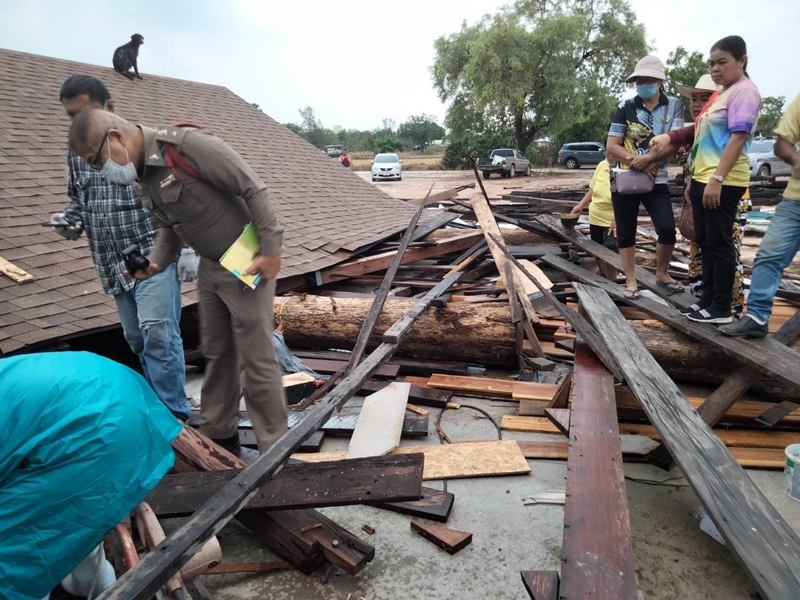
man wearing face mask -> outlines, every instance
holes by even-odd
[[[50,221],[52,229],[69,240],[77,240],[85,231],[94,264],[105,293],[114,296],[125,338],[133,352],[139,357],[145,378],[166,407],[178,418],[188,420],[192,413],[185,392],[185,364],[179,326],[181,304],[180,273],[184,281],[194,280],[197,269],[197,258],[193,250],[184,248],[179,262],[168,264],[162,273],[146,281],[137,281],[126,277],[122,251],[135,243],[145,255],[153,248],[159,228],[158,221],[144,210],[139,198],[129,184],[117,184],[105,178],[71,151],[68,158],[68,203],[64,212],[53,214]],[[100,109],[113,112],[115,105],[102,81],[87,75],[74,75],[65,81],[60,92],[60,100],[70,118],[87,108]]]
[[[198,277],[202,349],[207,362],[202,391],[200,430],[232,453],[239,449],[238,422],[239,402],[242,395],[240,365],[244,364],[244,398],[260,452],[265,452],[287,431],[287,413],[280,368],[273,344],[273,304],[276,278],[280,269],[283,230],[263,181],[243,159],[221,139],[197,127],[185,124],[152,128],[134,125],[106,111],[88,110],[76,116],[70,129],[70,147],[90,165],[114,181],[132,182],[145,207],[156,215],[162,224],[155,246],[149,254],[150,268],[135,274],[141,280],[156,276],[180,253],[181,241],[190,244],[201,255]],[[218,262],[250,222],[257,231],[261,245],[243,275],[261,275],[261,282],[252,290]]]

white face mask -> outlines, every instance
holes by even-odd
[[[105,162],[100,172],[100,175],[114,183],[121,185],[126,185],[131,183],[137,179],[138,175],[137,171],[133,163],[129,161],[127,148],[125,148],[126,156],[126,163],[124,166],[117,163],[110,158],[110,139],[108,139],[109,157]]]

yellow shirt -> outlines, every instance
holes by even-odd
[[[589,207],[589,224],[604,227],[609,227],[614,219],[613,208],[611,198],[609,163],[606,159],[598,163],[589,186],[593,191],[591,201]]]
[[[792,144],[800,143],[800,94],[789,104],[775,132],[777,134],[786,141]],[[800,170],[793,168],[790,180],[783,195],[784,198],[800,201]]]

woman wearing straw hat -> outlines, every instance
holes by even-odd
[[[638,62],[634,71],[627,79],[628,83],[635,84],[636,96],[621,102],[613,118],[607,140],[607,159],[614,167],[611,171],[612,201],[617,232],[618,247],[626,280],[625,297],[632,300],[639,299],[639,290],[635,275],[635,240],[639,208],[642,203],[651,218],[658,237],[657,248],[656,281],[671,294],[683,291],[683,286],[671,278],[667,272],[675,241],[675,221],[669,192],[667,166],[662,154],[649,150],[649,143],[653,136],[683,127],[683,104],[680,99],[669,97],[664,93],[665,70],[660,58],[653,56],[647,56]]]
[[[742,314],[745,302],[743,268],[740,254],[748,212],[751,207],[749,189],[740,201],[733,229],[733,239],[736,255],[736,270],[733,288],[731,311],[737,317]],[[694,87],[677,85],[678,91],[690,100],[690,112],[692,121],[699,116],[712,94],[720,88],[708,74],[703,74],[699,79]],[[694,239],[690,239],[690,259],[688,271],[690,293],[699,297],[702,285],[702,251]],[[686,183],[684,195],[685,202],[683,210],[688,210],[691,219],[691,205],[688,199],[690,184],[689,166],[691,149],[691,144],[686,144],[678,152],[678,159],[684,166],[684,179]]]

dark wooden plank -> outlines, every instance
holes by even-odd
[[[606,293],[598,288],[576,284],[580,302],[615,356],[628,384],[709,515],[726,541],[729,548],[745,566],[765,599],[784,599],[800,597],[800,539],[750,479],[726,448],[650,354]],[[574,433],[575,417],[573,413],[571,428]]]
[[[411,530],[423,537],[452,555],[456,553],[471,543],[473,534],[471,533],[452,529],[438,525],[433,525],[411,522],[410,524]]]
[[[573,371],[571,368],[559,385],[559,387],[550,403],[549,407],[559,409],[568,408],[573,378]]]
[[[311,453],[319,452],[325,436],[325,432],[321,431],[317,431],[301,444],[296,452]],[[241,445],[245,447],[257,449],[257,439],[252,429],[245,428],[238,429]]]
[[[453,284],[461,277],[462,273],[458,272],[446,277],[433,288],[388,329],[384,333],[382,337],[383,343],[388,344],[399,344],[409,333],[413,324],[430,304],[433,300],[441,295]]]
[[[592,240],[576,230],[563,227],[559,220],[550,215],[538,215],[534,220],[563,239],[568,241],[596,258],[613,266],[619,271],[623,270],[619,254]],[[686,292],[669,295],[664,289],[658,286],[655,275],[639,265],[635,266],[635,276],[641,286],[660,296],[668,301],[681,307],[688,306],[694,302],[695,298]],[[543,256],[542,259],[546,261],[549,256]]]
[[[422,453],[348,460],[344,462],[287,464],[277,475],[263,485],[247,504],[245,510],[259,508],[276,510],[359,504],[367,500],[400,502],[419,499],[421,494],[422,469],[424,461]],[[186,516],[194,512],[238,474],[241,470],[227,470],[167,475],[146,499],[158,517]]]
[[[575,339],[567,339],[563,340],[559,340],[554,342],[555,347],[559,349],[574,353],[575,349]]]
[[[622,376],[618,368],[605,345],[599,337],[593,327],[580,315],[572,308],[560,302],[551,291],[542,286],[536,278],[515,258],[510,254],[504,246],[498,244],[500,249],[509,261],[521,271],[523,275],[529,279],[550,302],[555,309],[572,327],[579,336],[585,341],[618,381],[622,381]],[[497,237],[492,235],[492,239],[497,243]]]
[[[327,374],[335,373],[344,367],[348,364],[346,360],[314,359],[312,358],[303,358],[304,364],[318,373]],[[398,365],[383,364],[376,370],[375,375],[381,377],[394,378],[398,376],[400,369]]]
[[[402,375],[407,375],[429,376],[434,373],[442,373],[458,375],[465,375],[468,370],[469,364],[464,362],[428,360],[407,358],[393,358],[385,364],[399,367]],[[291,348],[291,352],[296,356],[302,359],[309,358],[345,361],[349,361],[350,353],[341,351],[298,349]]]
[[[421,387],[416,385],[411,385],[409,396],[409,401],[415,404],[439,408],[444,408],[452,398],[454,392]],[[364,383],[357,393],[361,395],[371,394],[382,389],[391,383],[383,381],[371,380]]]
[[[520,574],[524,585],[529,595],[532,600],[558,600],[559,588],[559,575],[557,571],[521,571]]]
[[[681,332],[701,341],[717,345],[721,351],[735,360],[753,367],[760,372],[772,376],[776,376],[800,388],[800,355],[784,345],[769,337],[759,340],[747,340],[724,336],[714,325],[691,322],[673,308],[643,297],[636,301],[629,300],[624,297],[624,288],[591,273],[563,259],[553,256],[544,256],[541,261],[565,272],[575,279],[602,289],[613,297],[638,309]]]
[[[571,410],[566,408],[545,408],[544,411],[545,415],[565,436],[569,436],[570,426],[570,420]]]
[[[589,597],[637,600],[637,588],[621,450],[617,420],[613,377],[586,344],[578,343],[576,352],[572,404],[569,428],[569,445],[560,594],[564,600],[575,600]]]
[[[800,405],[789,401],[783,401],[756,417],[755,421],[768,427],[773,427],[784,418],[799,408],[800,408]]]
[[[207,588],[198,577],[184,582],[184,587],[191,597],[192,600],[213,600],[213,597]]]
[[[442,227],[448,223],[460,217],[459,214],[443,211],[438,214],[420,223],[413,229],[413,233],[411,237],[412,242],[421,240],[432,232]],[[428,200],[422,203],[425,205],[435,201],[435,195]]]
[[[322,428],[325,433],[333,436],[340,435],[349,436],[353,434],[359,417],[359,413],[341,413],[332,417]],[[404,438],[424,437],[428,435],[429,425],[429,415],[425,415],[413,413],[406,413],[400,435]]]
[[[401,502],[367,502],[368,505],[403,514],[427,519],[439,522],[447,523],[454,504],[454,494],[447,492],[423,486],[420,499],[416,500]]]

